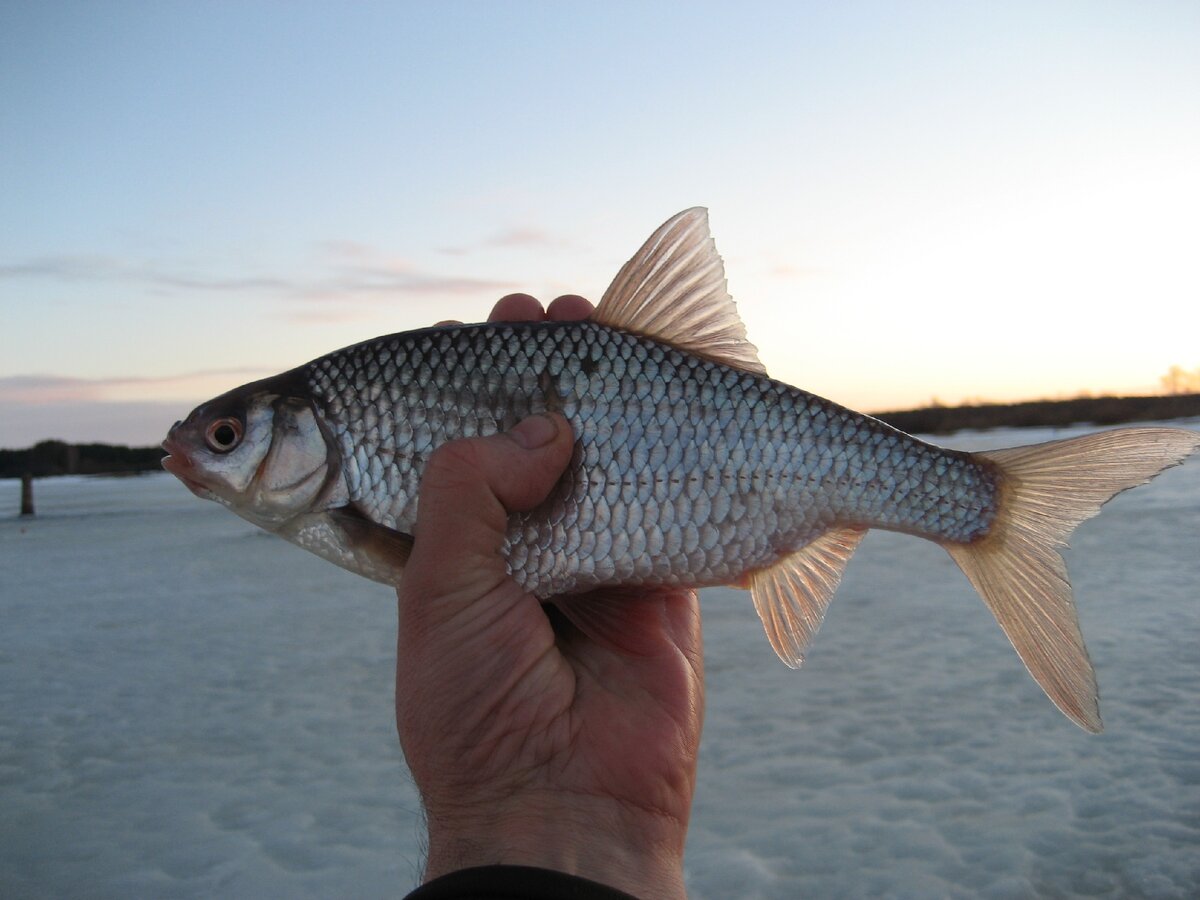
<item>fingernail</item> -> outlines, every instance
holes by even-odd
[[[558,426],[555,420],[543,413],[526,418],[516,425],[509,433],[518,444],[525,449],[530,450],[544,446],[554,440],[558,432]]]

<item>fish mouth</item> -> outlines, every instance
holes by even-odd
[[[193,477],[193,464],[184,450],[168,436],[161,444],[162,449],[169,453],[160,462],[163,469],[177,478],[196,496],[202,499],[216,500],[216,495],[209,489]]]

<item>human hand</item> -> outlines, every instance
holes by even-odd
[[[570,461],[574,440],[567,420],[556,414],[527,418],[508,433],[451,442],[433,453],[423,475],[414,547],[400,586],[396,710],[401,745],[426,809],[430,836],[426,880],[461,868],[500,863],[543,867],[580,875],[646,898],[684,897],[682,858],[692,799],[703,710],[703,682],[699,608],[694,592],[679,590],[622,591],[620,628],[638,636],[635,654],[592,641],[509,577],[501,553],[508,513],[530,510],[546,497]],[[559,297],[545,313],[532,297],[512,294],[495,304],[491,322],[586,319],[592,308],[582,297]]]

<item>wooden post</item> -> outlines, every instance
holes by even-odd
[[[33,489],[33,476],[27,473],[22,476],[21,483],[21,516],[30,516],[34,515]]]

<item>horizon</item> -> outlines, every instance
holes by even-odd
[[[1043,404],[1070,404],[1079,402],[1115,400],[1123,401],[1154,400],[1161,398],[1200,396],[1200,383],[1193,389],[1178,391],[1159,391],[1143,394],[1092,394],[1087,392],[1069,396],[1015,399],[1008,401],[998,401],[981,398],[967,398],[957,403],[944,403],[935,398],[926,403],[912,407],[859,411],[866,415],[874,417],[885,417],[945,409],[1007,408],[1017,406]],[[140,443],[86,439],[70,439],[59,437],[42,437],[19,446],[0,446],[0,452],[19,452],[29,450],[43,443],[61,443],[71,445],[94,445],[123,447],[134,450],[141,450],[160,446],[161,440],[156,438]],[[139,404],[133,413],[140,418],[144,414],[144,410]],[[1023,427],[1019,425],[1003,424],[994,427],[1006,428]],[[1140,422],[1150,420],[1135,418],[1128,421]],[[1192,375],[1200,382],[1200,371]],[[164,404],[164,408],[173,408],[174,404]]]
[[[613,274],[660,222],[687,206],[706,205],[733,296],[771,376],[864,413],[1057,396],[1157,394],[1170,367],[1200,368],[1200,272],[1194,262],[1200,204],[1199,8],[1191,5],[1008,4],[997,10],[951,4],[698,4],[687,9],[617,2],[604,8],[383,3],[363,6],[238,4],[191,8],[127,2],[110,5],[11,5],[0,10],[0,179],[7,195],[0,214],[0,447],[25,447],[46,439],[148,446],[204,399],[355,342],[448,319],[480,320],[502,294],[523,290],[547,302],[562,292],[598,299]]]

